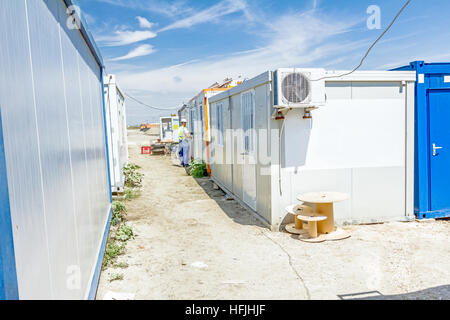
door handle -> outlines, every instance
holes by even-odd
[[[433,156],[437,156],[438,155],[437,150],[443,149],[443,147],[439,147],[435,145],[437,144],[433,144]]]

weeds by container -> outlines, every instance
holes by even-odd
[[[127,214],[127,210],[125,206],[122,202],[116,201],[114,201],[113,204],[113,212],[112,216],[111,221],[112,226],[116,226],[125,221],[126,216]]]
[[[139,198],[141,195],[141,190],[138,188],[133,188],[125,187],[124,194],[125,192],[125,199],[126,201],[130,201]]]
[[[188,169],[188,174],[194,177],[195,178],[201,178],[205,176],[207,176],[207,167],[205,162],[203,161],[192,161]]]
[[[110,265],[115,263],[117,259],[117,257],[124,254],[125,252],[125,243],[122,243],[110,239],[110,241],[108,241],[103,260],[102,267],[103,270],[107,268]]]
[[[121,241],[122,242],[126,242],[132,239],[134,239],[134,235],[133,231],[131,227],[126,225],[127,224],[122,224],[118,229],[115,234],[114,236],[115,240]]]
[[[112,274],[110,278],[110,282],[111,282],[119,280],[123,280],[124,276],[123,274],[119,273],[116,273]]]
[[[115,263],[112,267],[117,269],[117,268],[121,269],[125,269],[129,267],[129,265],[127,263],[123,262],[118,262],[120,263]]]
[[[144,175],[138,171],[141,167],[135,164],[131,164],[125,165],[123,169],[125,180],[125,186],[131,188],[138,188],[142,187],[142,182]]]
[[[117,258],[126,252],[126,245],[129,240],[134,239],[134,233],[132,227],[126,224],[127,209],[125,203],[120,201],[113,201],[113,211],[111,221],[110,233],[107,244],[102,265],[102,271],[109,267],[118,268],[127,268],[129,264],[123,263],[118,263]],[[141,167],[135,164],[130,163],[123,168],[125,179],[125,200],[130,201],[140,196],[141,192],[142,182],[144,175],[138,171]],[[118,277],[114,278],[112,281],[124,279],[122,274],[122,278]]]
[[[134,239],[134,233],[132,227],[126,224],[127,209],[125,203],[118,201],[113,201],[113,211],[111,221],[111,225],[110,234],[105,252],[104,259],[102,265],[103,270],[111,266],[114,268],[125,268],[129,265],[125,263],[117,263],[117,258],[125,253],[126,249],[126,244],[129,240]],[[141,167],[135,164],[127,164],[123,169],[126,183],[125,192],[125,200],[129,201],[140,196],[141,192],[142,182],[144,175],[138,171]],[[114,279],[118,281],[122,279]]]

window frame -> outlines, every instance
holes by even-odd
[[[224,136],[223,117],[223,103],[218,103],[215,105],[216,117],[216,127],[217,131],[216,140],[216,145],[219,146],[223,147],[224,145]]]
[[[192,108],[190,108],[189,111],[189,125],[190,129],[189,127],[191,133],[194,133],[195,114],[195,110]]]
[[[256,127],[256,122],[255,124],[256,117],[255,115],[256,111],[255,90],[250,90],[241,94],[241,114],[243,137],[243,151],[246,153],[254,153],[255,150],[254,131]]]

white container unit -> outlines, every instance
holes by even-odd
[[[188,121],[187,126],[192,135],[192,139],[190,139],[190,153],[192,158],[197,161],[203,161],[209,165],[209,147],[210,139],[209,124],[210,120],[209,109],[209,99],[213,96],[230,89],[227,87],[224,88],[210,88],[204,89],[187,103],[186,107],[188,115],[185,119]]]
[[[160,138],[161,142],[166,143],[178,143],[178,130],[180,125],[180,121],[178,117],[176,116],[173,116],[169,117],[161,117],[160,120]]]
[[[206,93],[202,90],[197,96],[193,98],[187,103],[187,107],[189,115],[186,120],[188,121],[187,126],[189,130],[192,135],[192,139],[189,140],[190,148],[190,158],[200,161],[200,160],[207,161],[206,152],[206,136],[207,108],[207,104],[205,108],[205,98],[207,97]]]
[[[104,84],[105,104],[108,142],[109,148],[109,157],[111,184],[112,192],[117,193],[122,193],[124,189],[124,182],[123,168],[128,162],[127,124],[125,100],[124,95],[117,84],[116,77],[113,75],[107,75],[104,79]]]
[[[72,11],[72,0],[32,1],[2,0],[0,6],[0,211],[0,299],[55,299],[59,300],[95,298],[108,233],[111,214],[111,204],[102,80],[103,76],[103,64],[101,56],[83,22],[79,25],[70,24],[77,15]]]
[[[235,195],[236,199],[253,211],[264,222],[275,230],[284,224],[290,222],[284,208],[297,202],[297,195],[308,192],[334,191],[348,193],[351,199],[335,205],[335,216],[337,224],[350,223],[361,223],[409,219],[413,217],[414,137],[414,94],[415,72],[369,71],[359,71],[347,76],[338,76],[344,73],[321,70],[295,69],[281,69],[274,72],[267,72],[236,87],[211,98],[211,168],[213,180],[224,190]]]

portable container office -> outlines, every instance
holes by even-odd
[[[0,201],[0,299],[82,299],[95,297],[111,210],[111,199],[107,157],[102,77],[102,59],[83,22],[72,24],[73,18],[77,16],[70,0],[33,1],[1,0],[0,5],[0,99],[1,124],[0,163],[1,188]]]
[[[208,88],[204,89],[193,98],[179,110],[179,114],[184,116],[187,121],[188,121],[187,126],[191,133],[192,137],[190,141],[190,154],[192,159],[199,161],[204,161],[207,165],[208,174],[211,172],[209,161],[210,154],[209,147],[211,141],[210,128],[210,114],[209,99],[215,95],[228,90],[243,82],[240,80],[235,80],[226,78],[221,84],[217,83],[217,82]]]
[[[128,162],[127,124],[126,115],[125,97],[117,84],[116,77],[113,75],[108,75],[104,77],[104,83],[105,105],[106,112],[107,134],[109,150],[110,175],[111,179],[111,187],[113,193],[122,193],[124,190],[124,182],[123,168]]]
[[[178,143],[178,138],[179,120],[177,116],[173,116],[169,117],[161,117],[160,120],[160,138],[161,142],[168,143],[174,143],[172,142]]]
[[[193,159],[199,161],[204,161],[207,165],[208,172],[210,171],[209,160],[209,146],[210,142],[209,121],[209,99],[215,95],[230,89],[228,88],[209,88],[203,90],[188,102],[186,106],[188,116],[186,119],[188,122],[187,126],[192,135],[192,139],[189,141],[190,145],[190,154]]]
[[[416,61],[409,65],[395,70],[415,71],[416,75],[415,134],[415,214],[420,219],[450,217],[450,131],[449,127],[450,121],[450,63],[426,63],[422,61]]]
[[[359,71],[346,76],[339,76],[344,73],[327,71],[320,69],[281,69],[274,72],[266,72],[232,89],[211,98],[211,162],[212,178],[222,189],[231,194],[276,231],[283,224],[290,222],[284,207],[296,203],[298,194],[309,192],[339,191],[349,194],[350,200],[335,205],[335,216],[337,223],[360,223],[411,219],[413,215],[414,137],[414,91],[415,73],[408,71]]]

